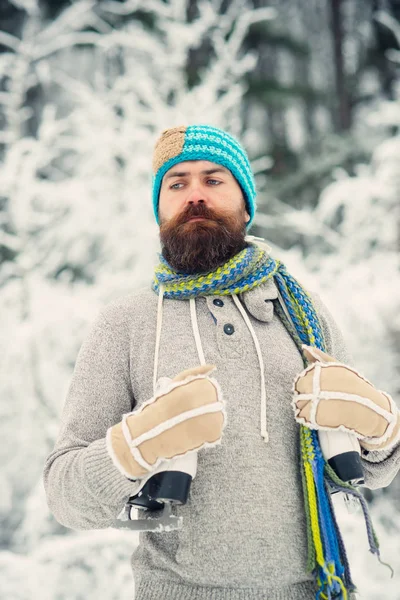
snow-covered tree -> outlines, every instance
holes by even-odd
[[[319,293],[342,330],[356,368],[380,389],[387,391],[400,407],[400,299],[399,295],[400,277],[399,233],[400,229],[399,199],[400,191],[400,136],[394,135],[379,143],[373,152],[369,162],[359,165],[354,175],[350,175],[342,169],[336,169],[333,175],[337,179],[324,189],[314,210],[308,208],[295,210],[277,199],[270,215],[258,214],[258,221],[268,232],[277,227],[291,244],[284,243],[285,248],[272,244],[273,251],[308,288]],[[367,497],[372,501],[371,514],[381,545],[382,559],[393,567],[396,575],[391,579],[389,570],[383,566],[369,553],[363,517],[360,510],[354,514],[349,514],[341,498],[333,498],[342,530],[354,579],[363,598],[377,600],[382,597],[382,589],[386,598],[398,598],[399,542],[400,505],[399,501],[400,479],[399,474],[389,487],[369,493]],[[400,106],[398,102],[379,103],[376,110],[371,112],[364,126],[372,137],[376,136],[375,128],[396,130],[400,124]]]
[[[273,17],[269,9],[252,10],[246,2],[236,0],[222,17],[218,0],[200,2],[198,18],[188,21],[185,0],[145,0],[100,3],[82,0],[75,2],[52,23],[42,23],[35,3],[27,3],[27,18],[21,40],[3,32],[0,42],[10,50],[0,55],[0,75],[5,91],[1,93],[3,128],[0,139],[1,147],[0,321],[2,353],[0,387],[2,401],[0,431],[3,441],[0,457],[3,466],[0,511],[2,547],[9,550],[0,554],[2,590],[12,590],[25,568],[29,575],[13,597],[23,599],[41,595],[38,575],[47,579],[47,598],[96,598],[108,588],[108,598],[131,597],[132,590],[126,586],[129,560],[127,538],[122,532],[101,531],[90,546],[97,562],[82,562],[90,540],[58,525],[46,507],[41,478],[45,458],[52,448],[58,430],[59,418],[76,357],[90,323],[105,303],[149,283],[159,245],[151,204],[151,159],[155,138],[167,127],[195,122],[214,124],[239,134],[243,75],[254,66],[255,55],[242,50],[242,43],[250,24]],[[213,54],[197,85],[188,88],[186,64],[191,49],[200,43],[206,31],[212,41]],[[150,16],[153,25],[150,29],[137,17],[138,11]],[[75,568],[76,579],[62,577],[64,570]]]

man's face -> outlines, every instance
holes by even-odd
[[[245,208],[245,203],[242,190],[231,172],[224,167],[213,162],[196,160],[182,162],[175,165],[164,175],[160,191],[159,202],[160,236],[163,256],[176,271],[189,274],[210,272],[224,263],[247,246],[245,241],[246,223],[251,219]]]

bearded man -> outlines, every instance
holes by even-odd
[[[137,600],[311,600],[318,591],[341,599],[354,590],[326,491],[317,481],[321,459],[316,433],[322,431],[347,433],[359,442],[365,486],[372,489],[388,486],[400,468],[400,412],[389,395],[378,390],[352,367],[340,329],[317,294],[309,292],[268,252],[246,236],[256,210],[256,188],[248,156],[239,142],[229,133],[207,125],[190,125],[165,130],[156,143],[153,160],[153,209],[160,228],[161,256],[149,286],[110,303],[100,312],[81,348],[66,400],[59,435],[44,467],[44,482],[49,506],[59,523],[75,530],[110,528],[126,502],[143,488],[143,483],[171,461],[196,453],[197,469],[186,504],[173,506],[175,515],[183,517],[183,528],[168,532],[143,532],[131,559]]]

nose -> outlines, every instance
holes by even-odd
[[[188,195],[186,200],[186,204],[196,205],[199,204],[205,204],[206,202],[206,195],[202,189],[201,190],[201,186],[194,186],[190,191]]]
[[[199,204],[205,204],[207,200],[207,194],[205,189],[201,182],[197,178],[191,182],[190,188],[188,190],[188,194],[186,197],[186,204],[190,204],[194,205]]]
[[[205,202],[205,200],[201,197],[201,198],[195,199],[191,199],[187,202],[190,204],[204,204]]]

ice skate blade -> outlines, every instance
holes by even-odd
[[[166,532],[178,530],[182,528],[183,520],[182,516],[176,516],[172,514],[172,505],[166,502],[162,511],[154,511],[154,516],[150,516],[145,519],[132,518],[133,515],[138,513],[138,510],[131,506],[126,508],[125,512],[121,513],[122,519],[117,519],[112,527],[122,529],[127,529],[137,531]]]

